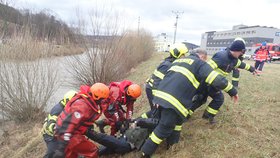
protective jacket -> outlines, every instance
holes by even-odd
[[[146,80],[146,85],[148,88],[155,89],[157,88],[160,82],[163,78],[169,68],[174,60],[176,59],[170,56],[164,59],[164,60],[154,71],[150,78]]]
[[[134,83],[128,80],[125,80],[121,82],[113,82],[109,84],[110,93],[109,98],[106,100],[106,104],[108,104],[108,108],[104,112],[104,114],[106,118],[104,121],[105,125],[110,125],[111,127],[111,135],[115,135],[118,132],[125,121],[128,120],[132,119],[133,111],[133,106],[136,99],[134,99],[130,97],[126,94],[126,91],[127,87]],[[126,109],[123,108],[123,105],[125,105]]]
[[[188,116],[189,112],[188,109],[192,108],[192,99],[197,92],[200,82],[205,82],[218,88],[218,89],[222,89],[226,92],[231,96],[237,95],[237,91],[227,79],[220,75],[215,71],[205,62],[199,59],[198,55],[192,54],[184,59],[178,59],[174,61],[164,78],[158,87],[158,89],[153,91],[155,97],[153,101],[161,106],[166,109],[170,108],[175,110],[183,119]]]
[[[238,68],[247,70],[251,72],[254,72],[255,70],[256,69],[252,66],[243,62],[239,59],[233,57],[229,49],[226,49],[226,50],[219,52],[218,52],[209,60],[208,64],[217,72],[225,77],[228,76],[229,73],[232,72],[233,69]]]

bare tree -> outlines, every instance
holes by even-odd
[[[137,65],[140,62],[148,58],[152,54],[154,47],[152,36],[144,31],[140,31],[143,35],[139,36],[132,31],[128,31],[123,24],[124,23],[120,17],[118,12],[109,7],[101,6],[103,7],[98,6],[88,13],[88,18],[84,20],[79,12],[78,17],[78,22],[79,34],[83,35],[76,39],[81,39],[81,44],[85,47],[86,51],[83,55],[70,57],[68,58],[68,62],[71,68],[69,71],[73,76],[74,79],[72,85],[77,86],[84,84],[90,85],[96,82],[102,82],[107,83],[124,78],[127,73],[132,67]],[[147,54],[145,58],[142,56],[146,53]],[[144,48],[148,45],[148,49]]]

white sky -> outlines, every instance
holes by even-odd
[[[280,11],[280,0],[200,0],[123,0],[13,0],[13,5],[18,8],[27,8],[33,10],[38,10],[47,9],[53,11],[61,19],[68,23],[74,22],[76,15],[75,10],[78,8],[85,11],[93,8],[101,2],[111,6],[115,9],[121,12],[121,16],[126,19],[128,27],[132,29],[137,29],[138,23],[138,18],[140,15],[140,27],[150,31],[155,35],[162,33],[166,33],[173,38],[174,30],[175,16],[172,12],[172,10],[185,12],[179,19],[177,33],[177,41],[185,41],[197,44],[200,44],[201,33],[208,31],[230,30],[233,25],[243,24],[246,25],[252,25],[271,26],[280,28],[279,9]]]

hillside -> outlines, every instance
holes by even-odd
[[[226,94],[226,101],[217,117],[218,123],[214,125],[209,125],[206,121],[201,119],[202,113],[205,108],[205,105],[196,111],[190,121],[184,124],[181,136],[181,141],[171,149],[166,151],[163,147],[159,148],[154,156],[156,158],[163,158],[168,157],[177,158],[181,157],[196,158],[200,158],[205,157],[209,158],[226,157],[232,158],[239,157],[249,157],[253,158],[266,157],[280,158],[280,98],[278,97],[280,93],[280,79],[279,74],[274,72],[279,72],[280,67],[279,63],[265,64],[263,76],[254,76],[243,70],[241,72],[241,77],[239,93],[240,99],[239,104],[234,105]],[[34,158],[43,157],[45,150],[45,145],[39,133],[42,124],[27,123],[24,125],[17,125],[11,122],[2,123],[2,129],[8,131],[1,134],[0,145],[0,157],[23,157]],[[127,78],[143,85],[146,79],[150,75],[166,54],[156,53],[152,58],[133,69]],[[137,117],[143,112],[149,109],[145,92],[144,92],[141,98],[137,100],[134,117]],[[129,158],[136,158],[140,153],[134,152],[118,157]],[[250,60],[248,63],[253,64]]]
[[[43,10],[39,12],[35,12],[28,9],[24,9],[24,10],[12,7],[7,4],[0,3],[0,39],[10,38],[14,35],[16,35],[20,32],[30,31],[30,34],[35,38],[41,40],[45,40],[54,41],[58,44],[63,44],[69,42],[75,42],[74,36],[74,32],[68,26],[65,22],[59,19],[59,17],[55,17],[53,12],[49,10]]]

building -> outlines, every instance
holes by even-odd
[[[183,43],[187,46],[188,50],[192,50],[198,48],[199,46],[192,43],[186,42],[181,42]]]
[[[274,28],[275,27],[259,26],[260,25],[252,26],[240,25],[236,25],[235,27],[234,25],[232,30],[222,31],[212,31],[206,32],[202,34],[201,43],[201,48],[206,49],[209,54],[213,54],[219,51],[224,49],[230,45],[236,37],[240,37],[244,39],[246,43],[246,46],[247,50],[246,54],[253,54],[256,47],[254,47],[255,44],[260,43],[265,41],[269,43],[280,43],[280,29]]]
[[[155,42],[155,48],[157,52],[162,52],[169,51],[169,48],[172,43],[171,37],[169,36],[165,33],[162,33],[158,35],[154,38]]]

